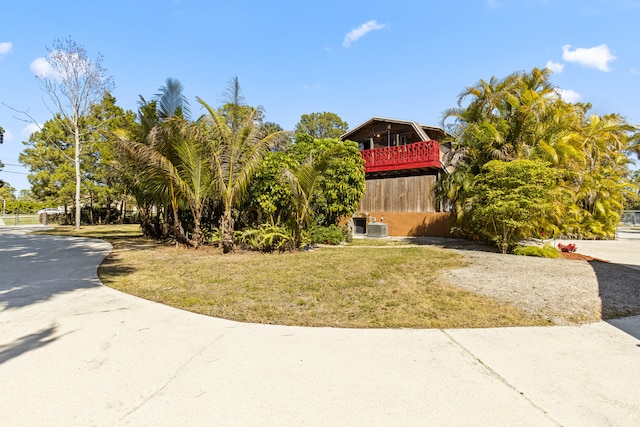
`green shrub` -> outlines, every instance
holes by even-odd
[[[265,252],[295,250],[295,240],[293,235],[287,228],[277,225],[273,225],[265,223],[255,228],[246,229],[236,234],[238,242],[245,245],[247,249]]]
[[[548,258],[558,258],[561,256],[560,252],[555,248],[549,244],[545,244],[545,245],[541,247],[537,246],[529,246],[519,247],[514,250],[514,254],[518,255],[529,256],[534,256]]]
[[[332,225],[324,227],[320,226],[316,226],[312,227],[310,231],[312,243],[319,244],[339,245],[342,242],[346,241],[345,231],[341,228],[335,225]]]

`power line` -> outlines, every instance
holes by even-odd
[[[28,173],[22,172],[18,172],[3,170],[1,170],[0,173],[10,173],[15,174],[28,175]]]

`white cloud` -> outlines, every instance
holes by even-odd
[[[40,124],[34,123],[30,123],[24,128],[23,129],[21,133],[23,138],[28,139],[31,135],[33,133],[41,130],[42,125]]]
[[[485,0],[485,3],[487,7],[491,9],[495,9],[501,7],[503,4],[504,3],[500,0]]]
[[[557,92],[563,100],[567,102],[572,103],[578,102],[581,98],[581,94],[573,90],[569,89],[563,89],[560,88],[556,89]]]
[[[12,140],[13,140],[13,135],[10,131],[6,130],[5,131],[3,136],[4,142],[8,142]]]
[[[10,42],[0,42],[0,58],[1,58],[5,55],[11,52],[12,48],[12,43]]]
[[[631,68],[630,70],[630,74],[633,75],[638,75],[639,71],[637,68]]]
[[[380,30],[386,28],[386,25],[380,24],[375,20],[371,20],[363,24],[349,32],[345,37],[343,44],[343,47],[348,48],[352,43],[357,41],[365,35],[372,31],[376,30]]]
[[[564,68],[564,64],[554,62],[550,60],[546,62],[546,68],[550,69],[553,73],[560,73],[562,72]]]
[[[562,46],[563,54],[562,58],[566,61],[579,63],[585,66],[607,72],[612,70],[607,63],[616,59],[616,57],[612,55],[606,43],[598,46],[590,48],[577,48],[572,51],[570,50],[571,46],[567,45]]]
[[[303,85],[302,88],[304,90],[315,90],[320,88],[320,84],[306,84],[308,85]]]
[[[30,69],[35,73],[37,77],[44,78],[49,77],[53,75],[53,70],[51,65],[45,58],[41,57],[34,60],[30,65]]]

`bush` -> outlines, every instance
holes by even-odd
[[[311,237],[311,242],[317,244],[322,244],[337,245],[342,242],[346,241],[346,235],[345,231],[341,228],[335,225],[331,225],[326,227],[318,226],[312,227],[310,231]]]
[[[237,234],[237,238],[238,242],[245,245],[247,249],[265,252],[281,251],[280,252],[295,249],[295,241],[294,237],[290,231],[284,227],[278,225],[262,224],[256,228],[245,229]]]
[[[555,227],[554,211],[557,194],[559,172],[546,163],[539,161],[524,160],[504,161],[492,160],[484,165],[481,173],[475,177],[463,215],[465,223],[464,227],[469,234],[476,235],[485,242],[492,242],[505,254],[521,241],[543,233],[552,235]]]
[[[514,254],[518,255],[527,256],[534,256],[548,258],[560,258],[560,252],[549,244],[545,244],[545,245],[541,247],[537,246],[531,246],[519,247],[514,250]]]

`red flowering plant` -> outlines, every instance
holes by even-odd
[[[568,244],[564,245],[566,244],[559,243],[558,245],[558,249],[562,252],[576,252],[577,248],[577,246],[576,245],[572,243]]]

